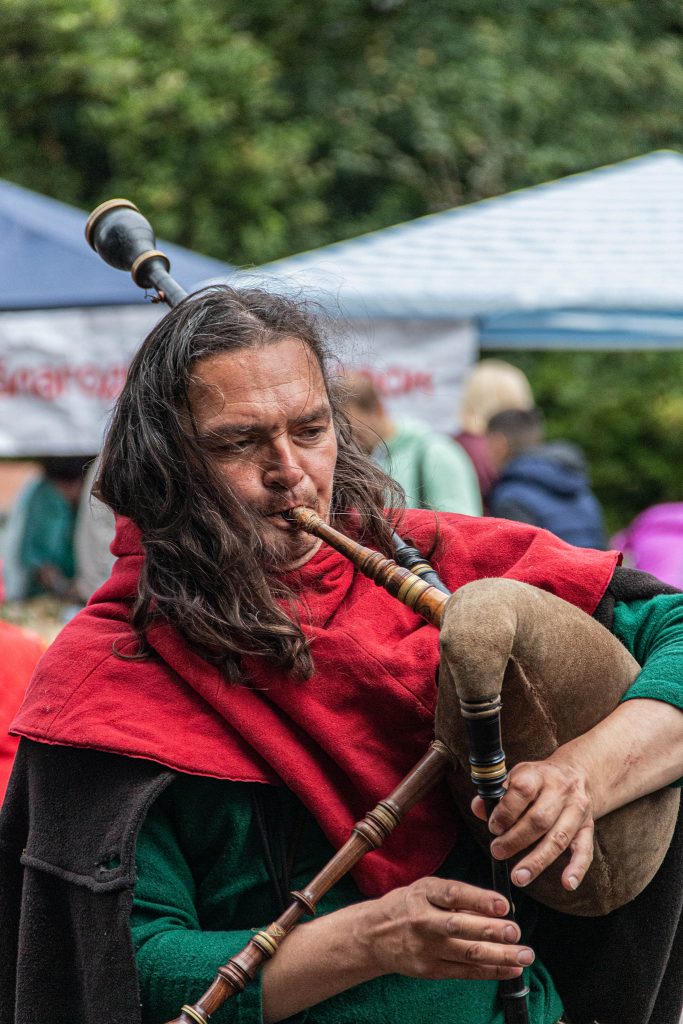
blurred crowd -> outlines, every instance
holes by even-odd
[[[25,484],[9,513],[4,529],[2,552],[4,600],[8,603],[42,597],[53,597],[65,605],[65,615],[83,605],[109,574],[113,560],[109,549],[114,529],[113,515],[91,494],[96,470],[96,457],[49,457],[39,461],[39,471]]]
[[[462,429],[453,436],[440,433],[413,419],[393,419],[368,377],[351,375],[345,380],[346,409],[358,444],[403,486],[409,506],[470,515],[488,514],[545,528],[571,544],[604,549],[607,543],[601,507],[591,489],[585,457],[576,446],[567,442],[545,442],[543,412],[536,407],[529,382],[521,370],[501,360],[487,359],[475,365],[466,381],[458,417]]]

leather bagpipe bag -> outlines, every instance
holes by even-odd
[[[559,746],[591,729],[614,710],[640,670],[636,661],[610,632],[577,607],[533,586],[508,579],[482,579],[460,588],[447,603],[441,631],[441,664],[435,735],[451,749],[456,763],[448,783],[464,821],[482,846],[488,848],[492,838],[485,823],[474,817],[470,808],[473,792],[468,763],[469,741],[458,699],[475,701],[502,693],[502,738],[508,769],[519,762],[545,759]],[[538,901],[564,913],[597,917],[627,903],[642,891],[655,874],[669,846],[676,821],[681,790],[668,788],[641,798],[596,821],[594,859],[581,885],[574,892],[563,889],[559,878],[569,859],[568,850],[526,889]]]

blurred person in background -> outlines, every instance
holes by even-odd
[[[545,528],[569,543],[584,547],[606,549],[606,537],[601,507],[590,487],[585,456],[576,446],[564,441],[544,443],[543,417],[539,409],[502,411],[493,416],[488,425],[487,438],[493,463],[500,475],[489,494],[490,513],[494,516]]]
[[[76,576],[75,587],[79,600],[85,604],[96,590],[109,578],[115,559],[110,550],[110,546],[115,536],[115,521],[112,511],[92,493],[100,459],[94,459],[88,468],[77,510],[74,539]]]
[[[467,453],[451,439],[433,431],[426,425],[416,420],[404,418],[393,420],[386,409],[372,381],[363,375],[349,375],[346,381],[345,411],[350,420],[355,440],[361,449],[375,460],[405,491],[409,507],[430,509],[479,516],[483,512],[475,470]]]
[[[486,435],[487,424],[493,415],[504,410],[517,409],[528,410],[534,408],[534,399],[530,385],[522,370],[500,359],[483,359],[472,368],[466,380],[459,410],[461,429],[454,439],[465,449],[473,463],[477,476],[485,510],[487,506],[489,493],[498,475],[498,470],[492,460]]]
[[[5,534],[3,567],[6,601],[23,600],[39,596],[50,595],[66,601],[77,600],[74,584],[75,569],[74,534],[77,508],[83,485],[84,467],[90,459],[82,456],[54,456],[41,459],[42,474],[28,483],[20,494],[8,520]]]

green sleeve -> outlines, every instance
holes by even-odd
[[[430,437],[429,442],[424,451],[424,495],[427,505],[438,511],[454,512],[481,517],[482,511],[481,495],[475,469],[468,455],[457,443],[446,438]]]
[[[143,1024],[156,1024],[176,1018],[182,1005],[195,1003],[214,979],[217,967],[245,946],[251,936],[251,930],[202,930],[198,909],[202,869],[198,863],[191,864],[184,854],[171,793],[163,795],[151,809],[139,835],[136,853],[137,876],[131,920],[131,931],[139,978]],[[262,1024],[260,979],[256,978],[239,996],[231,998],[211,1018],[217,1024]]]
[[[645,698],[661,700],[683,709],[683,594],[659,595],[649,599],[630,602],[617,602],[614,613],[613,632],[633,655],[642,667],[640,674],[622,699]]]
[[[623,700],[642,698],[660,700],[683,710],[683,594],[659,595],[648,599],[631,602],[619,602],[615,605],[613,631],[643,668],[624,696]],[[683,778],[676,784],[683,785]]]

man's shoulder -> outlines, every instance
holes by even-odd
[[[431,555],[436,562],[454,547],[464,552],[489,542],[499,548],[509,538],[511,542],[518,542],[523,536],[529,543],[528,531],[536,528],[489,517],[473,516],[459,513],[417,509],[406,509],[397,527],[397,532],[406,539],[410,539],[423,554]]]
[[[134,870],[134,823],[139,823],[148,807],[174,777],[173,771],[153,761],[85,748],[24,740],[20,743],[9,787],[0,818],[0,839],[5,848],[21,853],[23,864],[56,874],[89,888],[107,883],[114,888],[131,881]]]
[[[152,662],[135,659],[139,644],[135,633],[123,618],[105,617],[86,609],[67,625],[52,643],[39,662],[29,684],[24,701],[12,725],[12,731],[16,734],[48,742],[77,742],[81,733],[86,734],[86,724],[91,720],[103,721],[120,712],[125,701],[134,702],[144,680],[153,677],[159,682],[159,673],[170,678],[174,673],[158,660]]]

